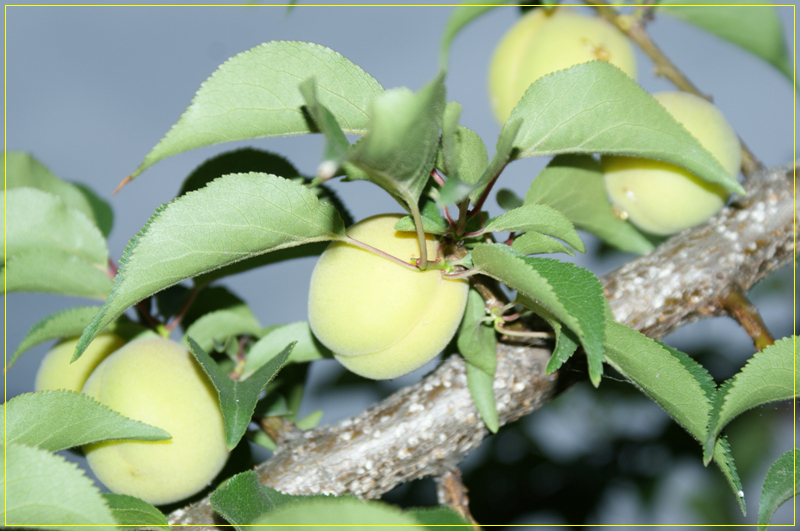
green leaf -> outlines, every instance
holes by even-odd
[[[215,344],[224,344],[228,339],[242,335],[260,336],[262,328],[258,321],[249,309],[245,306],[241,311],[221,310],[208,313],[199,318],[188,327],[182,341],[188,346],[187,338],[192,337],[201,348],[207,351],[212,350]]]
[[[462,110],[462,106],[456,102],[448,102],[445,107],[442,124],[442,132],[440,144],[440,149],[437,154],[436,167],[443,171],[446,176],[458,176],[459,167],[458,132],[458,123]]]
[[[282,178],[265,174],[251,173],[230,175],[217,179],[204,188],[181,197],[158,210],[125,250],[113,290],[103,307],[82,336],[76,351],[79,355],[98,332],[132,305],[157,292],[183,280],[237,261],[266,253],[307,243],[344,238],[344,224],[337,211],[331,205],[320,202],[306,187]]]
[[[759,512],[758,517],[759,531],[765,531],[777,509],[785,502],[797,495],[800,490],[800,474],[795,473],[800,469],[800,452],[795,448],[783,454],[772,464],[767,472],[762,489],[759,505]]]
[[[7,442],[39,447],[46,450],[57,451],[99,441],[117,439],[128,439],[148,441],[157,441],[171,439],[170,435],[162,429],[125,417],[86,395],[64,390],[58,390],[22,394],[9,401],[0,416],[5,422],[7,433]]]
[[[518,197],[513,191],[506,189],[501,189],[497,191],[496,198],[497,203],[503,210],[508,211],[523,206],[523,200]]]
[[[416,205],[429,178],[439,146],[439,137],[445,105],[445,90],[442,73],[416,93],[404,88],[390,90],[375,98],[371,107],[371,120],[368,134],[354,147],[347,161],[366,173],[371,181],[379,185],[410,208]]]
[[[484,231],[489,232],[521,232],[534,231],[559,238],[572,246],[580,252],[585,252],[585,248],[571,221],[560,212],[550,206],[538,204],[529,204],[512,210],[487,222]]]
[[[285,362],[294,347],[294,343],[290,344],[277,356],[261,367],[248,378],[240,381],[233,381],[191,337],[187,337],[188,343],[195,358],[202,367],[217,391],[223,416],[226,435],[226,442],[228,449],[233,449],[244,434],[252,416],[261,391],[278,372]]]
[[[102,300],[106,299],[114,283],[105,270],[100,269],[95,265],[69,252],[56,249],[40,249],[9,257],[1,268],[6,281],[6,293],[21,292],[31,292],[50,293]]]
[[[525,197],[525,204],[547,204],[563,213],[577,227],[597,236],[618,249],[639,254],[645,254],[654,248],[652,243],[630,223],[616,217],[612,206],[608,199],[599,162],[588,155],[558,155],[548,165],[533,181]]]
[[[6,466],[5,473],[0,480],[0,495],[5,501],[4,506],[0,507],[0,516],[7,527],[45,527],[72,531],[77,526],[96,526],[91,529],[99,531],[112,531],[116,530],[114,517],[98,490],[77,466],[61,457],[37,448],[15,444],[3,446]]]
[[[297,525],[314,526],[321,530],[337,530],[344,526],[413,526],[419,523],[412,515],[405,513],[398,508],[378,501],[363,501],[352,497],[314,496],[307,499],[285,504],[258,517],[252,524],[262,526],[265,531],[295,530]]]
[[[315,428],[319,423],[323,415],[324,411],[320,409],[314,411],[301,419],[300,419],[295,422],[296,427],[302,430],[309,430]]]
[[[704,444],[704,459],[709,462],[714,442],[721,431],[728,423],[743,412],[767,403],[795,398],[799,382],[794,367],[794,344],[796,336],[779,340],[774,344],[755,354],[747,363],[745,367],[722,387],[719,392],[721,397],[718,401],[718,410],[714,412]]]
[[[471,522],[468,522],[452,509],[446,506],[438,506],[434,507],[426,507],[410,508],[406,510],[406,514],[413,516],[419,523],[426,526],[433,531],[465,531],[463,526],[471,526]]]
[[[565,253],[573,257],[575,252],[572,248],[566,246],[554,239],[537,232],[529,232],[516,237],[512,243],[512,248],[521,254],[526,255],[549,253]]]
[[[478,186],[466,182],[454,176],[451,176],[446,179],[445,184],[439,191],[439,200],[441,204],[446,205],[455,204],[459,203],[469,196],[476,188]]]
[[[542,258],[526,258],[504,244],[477,244],[471,253],[475,268],[505,284],[525,297],[534,301],[577,334],[587,354],[590,378],[595,386],[599,385],[602,372],[604,329],[604,310],[607,304],[603,295],[602,287],[596,277],[589,271],[570,264]]]
[[[249,524],[259,516],[295,498],[259,484],[257,473],[252,469],[232,477],[217,488],[210,496],[210,502],[216,511],[239,531],[244,531],[243,526]]]
[[[459,351],[466,361],[484,372],[492,378],[496,368],[496,337],[493,327],[483,321],[487,316],[485,301],[475,289],[469,289],[466,306],[462,320],[458,330],[457,345]]]
[[[268,151],[251,148],[243,148],[221,154],[206,160],[191,173],[184,181],[178,196],[184,195],[188,192],[201,189],[209,183],[219,177],[230,174],[244,174],[252,172],[270,174],[289,179],[302,176],[293,164],[283,157]]]
[[[18,151],[6,151],[6,190],[21,187],[28,187],[51,193],[61,199],[67,207],[81,212],[99,228],[105,238],[107,237],[113,224],[113,214],[109,205],[97,196],[88,188],[83,185],[70,183],[57,177],[45,166],[29,153]]]
[[[313,43],[284,41],[272,41],[239,54],[228,60],[201,86],[185,113],[148,155],[132,175],[134,177],[156,162],[173,155],[196,148],[231,141],[310,133],[315,130],[308,122],[301,109],[305,103],[298,87],[300,81],[313,76],[317,84],[320,102],[328,108],[346,133],[365,134],[369,120],[368,108],[371,101],[383,91],[382,87],[359,67],[331,49]]]
[[[604,153],[642,157],[666,161],[685,168],[706,181],[719,184],[735,193],[744,194],[744,190],[708,151],[650,95],[637,83],[616,67],[604,61],[591,61],[544,76],[531,85],[513,111],[504,129],[515,120],[523,121],[514,143],[517,158],[565,153]]]
[[[705,438],[715,390],[713,380],[704,368],[685,354],[625,326],[609,320],[606,326],[606,361],[661,407],[697,440],[702,442]],[[714,452],[714,458],[735,494],[743,512],[745,511],[744,498],[738,494],[742,489],[727,442],[722,438],[717,440]]]
[[[774,2],[758,0],[663,0],[656,7],[662,12],[680,18],[740,47],[778,68],[791,82],[793,78],[793,70],[792,59],[785,41],[780,16]]]
[[[420,212],[422,221],[423,229],[425,233],[439,235],[443,234],[449,229],[449,225],[445,218],[441,215],[435,202],[427,199],[423,204]],[[412,216],[406,216],[397,221],[395,227],[395,231],[412,232],[416,230]]]
[[[520,131],[523,124],[522,120],[518,118],[510,118],[504,125],[499,136],[496,146],[496,153],[492,160],[485,169],[483,173],[476,182],[476,189],[470,194],[470,198],[473,204],[477,204],[486,189],[499,175],[508,163],[517,157],[517,149],[516,144],[517,136]]]
[[[266,334],[252,346],[248,354],[245,366],[244,375],[248,375],[256,370],[279,354],[289,342],[297,342],[286,363],[300,363],[333,357],[331,352],[314,337],[307,322],[301,321],[275,327]]]
[[[706,425],[711,406],[705,381],[698,381],[696,374],[687,369],[686,363],[698,364],[683,354],[683,360],[675,356],[676,350],[666,348],[661,344],[626,326],[610,321],[606,328],[606,360],[621,374],[630,380],[645,394],[652,399],[692,435],[702,441],[706,431]]]
[[[114,518],[119,525],[124,526],[145,527],[164,526],[168,526],[168,522],[166,517],[162,512],[152,505],[138,498],[132,496],[120,494],[105,493],[102,495],[111,511]]]
[[[318,99],[315,80],[312,76],[298,86],[305,101],[305,108],[310,115],[317,128],[326,138],[326,146],[324,156],[324,161],[332,161],[337,167],[344,158],[350,147],[349,143],[344,133],[336,120],[335,116]],[[331,170],[331,177],[335,170]]]
[[[86,307],[74,307],[59,311],[46,317],[38,322],[28,331],[16,350],[7,364],[7,369],[11,367],[19,356],[34,346],[50,340],[79,336],[99,310],[99,306],[90,306]]]
[[[12,189],[6,192],[6,209],[7,225],[3,258],[11,258],[35,251],[55,250],[81,259],[103,270],[107,269],[108,253],[103,235],[83,213],[70,208],[58,197],[43,191],[31,188],[24,187]],[[48,264],[52,269],[57,270],[60,264]]]
[[[474,184],[478,182],[489,164],[487,149],[481,138],[474,131],[462,126],[458,126],[451,137],[454,144],[451,149],[455,154],[450,157],[452,161],[447,161],[446,167],[441,168],[447,176],[455,175],[465,183]]]
[[[440,47],[440,68],[446,69],[451,45],[453,40],[462,29],[475,19],[497,6],[508,3],[508,0],[465,0],[460,3],[462,4],[452,11],[445,26]]]
[[[489,431],[495,434],[499,428],[499,423],[493,390],[493,376],[488,374],[481,369],[466,361],[466,369],[467,385],[476,408],[481,418]]]

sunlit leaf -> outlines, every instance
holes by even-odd
[[[152,505],[138,498],[132,496],[120,494],[105,493],[102,495],[111,510],[115,520],[119,525],[140,527],[159,526],[168,526],[168,522],[166,516],[160,511]]]
[[[10,400],[0,412],[0,419],[5,421],[7,442],[37,446],[51,452],[79,446],[93,442],[115,439],[125,439],[155,441],[170,439],[170,435],[162,429],[125,417],[86,395],[66,390],[58,390],[22,394]]]
[[[745,194],[744,190],[706,149],[650,95],[637,83],[616,67],[605,61],[591,61],[544,76],[533,83],[512,112],[504,130],[513,122],[519,120],[521,124],[514,143],[517,158],[568,153],[604,153],[642,157],[666,161],[685,168],[707,181],[719,184],[734,193]]]
[[[797,472],[800,468],[800,452],[796,449],[783,453],[770,467],[765,478],[760,499],[758,521],[760,531],[766,530],[774,514],[780,506],[800,492],[800,476]]]
[[[304,186],[282,178],[265,174],[251,173],[230,175],[215,180],[202,189],[180,197],[157,211],[136,237],[132,239],[124,253],[112,292],[105,304],[82,336],[76,352],[79,356],[96,334],[133,304],[184,279],[242,260],[266,253],[309,243],[344,238],[344,224],[337,211],[329,204],[320,202],[315,195]]]
[[[113,281],[106,271],[82,258],[67,251],[56,249],[38,249],[9,257],[1,268],[6,278],[6,293],[21,292],[30,292],[49,293],[102,300],[106,299],[113,285]]]
[[[585,248],[571,221],[564,216],[561,212],[547,205],[539,204],[528,204],[512,210],[500,216],[487,221],[485,228],[485,232],[522,232],[533,231],[559,238],[572,246],[580,252],[585,252]]]
[[[441,68],[446,68],[452,42],[458,33],[466,26],[475,19],[497,6],[508,3],[508,0],[465,0],[460,3],[462,4],[452,11],[444,30],[440,47],[440,62]]]
[[[346,133],[364,134],[369,120],[368,107],[373,98],[382,92],[382,87],[359,67],[331,49],[312,43],[288,41],[271,41],[237,55],[227,61],[201,86],[189,107],[179,120],[153,149],[132,175],[134,177],[156,162],[178,153],[204,146],[231,141],[309,133],[314,131],[301,110],[305,103],[299,89],[299,82],[313,76],[317,84],[320,100],[330,111]]]

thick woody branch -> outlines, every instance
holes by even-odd
[[[403,389],[367,411],[333,426],[327,426],[290,436],[272,459],[256,467],[261,482],[284,492],[299,494],[352,494],[367,498],[378,497],[401,483],[426,476],[440,476],[448,472],[472,450],[480,445],[487,432],[475,409],[466,386],[464,361],[455,355],[419,383]],[[647,256],[641,257],[601,279],[616,319],[657,339],[685,324],[707,316],[724,314],[722,300],[732,285],[744,292],[776,269],[791,261],[794,254],[793,233],[796,229],[792,188],[793,171],[784,168],[756,173],[747,183],[748,198],[730,207],[705,224],[674,237]],[[553,397],[559,379],[543,372],[550,354],[546,349],[501,344],[498,348],[498,364],[494,389],[501,426],[533,411]],[[207,499],[170,514],[170,523],[213,527],[213,511]]]

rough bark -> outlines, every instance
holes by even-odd
[[[398,392],[363,413],[334,425],[291,435],[272,459],[256,467],[261,482],[282,491],[297,494],[352,494],[367,498],[377,497],[405,481],[447,473],[471,451],[480,445],[487,432],[475,409],[466,386],[464,364],[460,356],[453,356],[420,382]],[[601,278],[616,320],[657,339],[692,321],[724,313],[720,302],[732,287],[746,292],[757,282],[794,257],[795,201],[793,194],[793,169],[779,168],[754,174],[747,183],[748,195],[704,224],[674,237],[650,253]],[[500,344],[498,351],[498,367],[494,386],[501,426],[535,410],[554,396],[558,378],[545,375],[544,368],[551,352],[544,349]],[[207,499],[170,514],[170,523],[206,527],[214,525],[213,511]]]

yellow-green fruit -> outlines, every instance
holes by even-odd
[[[216,392],[198,364],[184,347],[170,340],[159,338],[147,338],[129,343],[102,362],[86,382],[83,392],[125,416],[163,429],[173,437],[165,441],[106,441],[83,446],[90,467],[103,484],[115,493],[131,495],[157,505],[179,501],[203,489],[220,471],[228,456],[221,413]]]
[[[84,384],[94,369],[109,355],[125,344],[124,340],[115,334],[109,333],[104,333],[98,335],[89,345],[80,358],[73,363],[70,362],[78,342],[78,338],[63,340],[47,353],[41,363],[36,375],[35,386],[35,391],[63,389],[80,392]]]
[[[627,37],[609,23],[597,17],[587,16],[568,8],[559,8],[554,10],[535,9],[520,19],[505,35],[496,49],[490,65],[489,80],[490,101],[494,114],[500,123],[504,123],[530,85],[544,75],[592,60],[605,60],[617,66],[632,78],[636,77],[636,62],[633,49]]]
[[[730,193],[720,185],[707,182],[683,168],[666,162],[649,159],[617,156],[602,156],[602,164],[607,192],[613,204],[626,213],[629,220],[642,230],[658,235],[670,235],[702,223],[721,209]],[[705,99],[683,92],[664,92],[653,95],[720,163],[734,179],[737,175],[741,164],[741,147],[737,136],[720,111]]]
[[[374,379],[390,379],[406,374],[422,366],[442,351],[455,334],[465,307],[468,289],[467,280],[444,278],[440,270],[412,271],[392,261],[350,244],[335,241],[321,256],[312,274],[309,297],[309,323],[315,335],[346,368],[362,376]],[[364,220],[347,229],[350,237],[406,261],[419,257],[419,248],[415,233],[394,231],[394,227],[401,215],[379,215]],[[428,258],[437,257],[437,242],[428,234],[427,239]]]

